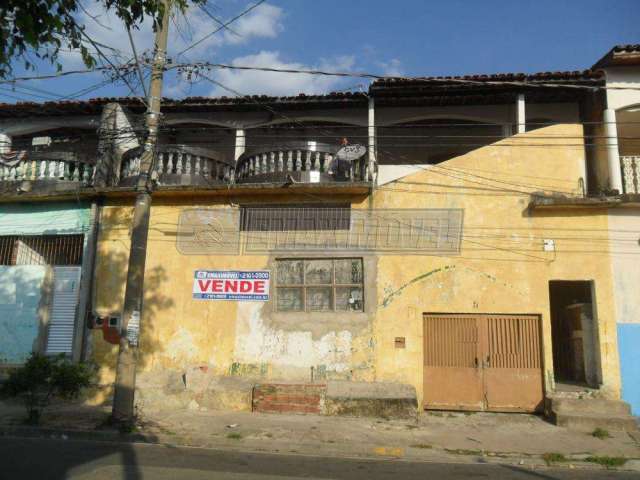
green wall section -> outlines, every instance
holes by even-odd
[[[46,270],[46,266],[26,265],[24,266],[0,266],[0,363],[23,363],[33,350],[34,343],[38,336],[40,322],[38,312],[41,296],[41,290]]]
[[[46,267],[33,265],[22,266],[0,266],[0,363],[22,363],[33,350],[40,328],[40,319],[38,313]],[[66,203],[53,203],[0,205],[0,236],[9,235],[31,235],[86,234],[90,225],[90,209],[88,204],[70,202]]]
[[[90,222],[90,209],[87,204],[79,203],[51,203],[29,204],[22,204],[0,205],[0,235],[44,235],[67,234],[80,234],[88,231]]]

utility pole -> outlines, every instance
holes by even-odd
[[[155,51],[147,103],[146,121],[147,135],[141,159],[139,176],[136,189],[137,193],[133,218],[127,277],[120,336],[112,417],[115,422],[130,424],[134,419],[134,400],[137,356],[143,297],[144,276],[151,201],[151,186],[150,177],[154,163],[160,120],[160,111],[163,79],[166,57],[171,0],[162,0],[164,10],[161,24],[156,32],[155,43]]]

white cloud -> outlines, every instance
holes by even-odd
[[[281,96],[301,93],[314,94],[328,93],[343,83],[344,79],[338,77],[304,74],[266,72],[249,70],[220,70],[215,76],[216,81],[244,95],[257,94],[263,94]],[[256,54],[238,57],[232,61],[232,65],[238,66],[264,67],[299,70],[318,69],[333,71],[340,71],[352,69],[356,59],[352,56],[339,56],[332,59],[322,59],[316,67],[297,62],[287,62],[282,59],[279,51],[262,51]],[[212,96],[232,95],[230,92],[218,86],[211,91]]]
[[[382,61],[375,62],[377,66],[382,69],[382,73],[384,76],[397,77],[401,77],[405,75],[402,68],[402,63],[398,58],[394,58],[386,62]]]
[[[206,61],[216,50],[225,45],[246,43],[258,38],[275,38],[284,28],[281,22],[283,15],[282,9],[276,6],[262,4],[230,25],[236,35],[227,30],[212,35],[186,53],[191,60]],[[112,11],[105,11],[100,2],[88,4],[85,11],[79,15],[78,22],[86,26],[86,34],[98,44],[106,45],[123,53],[122,61],[133,56],[127,33],[120,19]],[[172,21],[169,40],[169,56],[175,55],[219,28],[220,25],[210,18],[196,6],[192,6],[184,14],[177,14]],[[154,37],[150,20],[131,31],[138,54],[152,50]],[[80,57],[76,52],[62,52],[61,59],[66,67],[76,67],[82,64]],[[103,52],[114,54],[108,49],[102,48]],[[228,20],[224,18],[219,19],[224,22]]]
[[[281,8],[267,4],[262,4],[254,9],[247,15],[240,18],[230,26],[237,35],[225,30],[224,39],[229,43],[234,44],[247,42],[250,38],[275,38],[284,28],[281,22],[283,13]]]

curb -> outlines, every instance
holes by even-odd
[[[245,443],[221,442],[217,444],[200,444],[175,436],[138,433],[124,433],[106,430],[77,430],[14,426],[0,428],[0,437],[21,438],[46,438],[79,441],[89,441],[113,443],[132,443],[176,447],[229,451],[237,451],[260,454],[345,458],[358,460],[418,462],[425,463],[508,465],[519,467],[523,469],[555,469],[606,470],[623,472],[640,471],[640,459],[629,459],[628,465],[618,468],[608,468],[567,455],[567,461],[547,465],[541,455],[533,454],[486,452],[479,454],[453,454],[440,447],[435,447],[424,452],[432,455],[407,454],[412,448],[373,446],[368,449],[350,453],[346,453],[337,443],[333,451],[318,453],[319,445],[314,443],[291,445],[287,443],[282,446],[275,442],[258,446]],[[576,453],[576,457],[585,457]]]

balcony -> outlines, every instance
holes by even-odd
[[[638,156],[621,156],[622,175],[624,194],[640,194],[640,155]]]
[[[184,145],[160,145],[158,149],[155,170],[155,177],[159,185],[181,185],[204,186],[215,184],[228,184],[233,182],[234,174],[233,164],[223,159],[224,156],[212,150]],[[121,164],[119,185],[124,186],[134,185],[140,172],[142,146],[125,153]]]
[[[341,181],[362,182],[368,181],[367,155],[352,162],[347,162],[334,158],[339,147],[332,145],[314,142],[289,142],[285,144],[247,151],[240,157],[236,166],[236,183],[270,183],[287,182],[320,183]]]
[[[31,185],[44,186],[56,182],[56,190],[62,190],[67,187],[76,188],[80,185],[88,185],[92,183],[95,172],[95,166],[85,161],[80,160],[79,156],[74,152],[50,151],[52,152],[28,152],[22,160],[10,166],[6,164],[0,164],[0,181],[4,182],[27,182]]]

